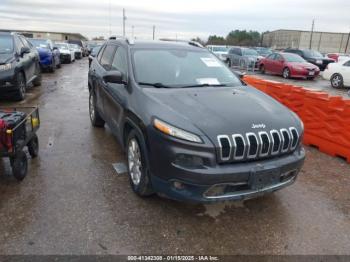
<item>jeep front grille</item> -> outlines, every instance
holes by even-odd
[[[219,158],[220,162],[230,162],[242,160],[255,160],[287,153],[293,151],[298,145],[300,137],[296,128],[290,127],[289,129],[285,128],[278,130],[263,131],[256,133],[252,132],[244,134],[222,135],[218,135],[219,151]]]

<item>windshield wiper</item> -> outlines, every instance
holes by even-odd
[[[173,88],[170,86],[168,86],[161,83],[150,83],[142,82],[138,82],[139,85],[152,86],[158,88]]]
[[[181,88],[185,88],[200,87],[225,87],[228,85],[224,84],[211,84],[205,83],[207,84],[198,84],[183,86],[181,86]]]

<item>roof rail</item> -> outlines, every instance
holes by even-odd
[[[110,35],[109,40],[118,40],[116,39],[124,40],[128,43],[126,44],[132,45],[134,44],[134,40],[132,39],[126,38],[128,37],[120,36],[111,36]]]
[[[176,42],[182,43],[186,43],[193,46],[201,48],[203,48],[205,47],[198,42],[190,40],[191,41],[186,40],[170,39],[160,39],[161,41]]]

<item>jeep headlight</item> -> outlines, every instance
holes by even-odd
[[[12,68],[12,64],[11,63],[7,63],[7,64],[0,65],[0,71],[6,71],[11,69]]]
[[[160,120],[156,119],[154,121],[154,127],[163,133],[177,138],[192,142],[198,143],[202,143],[202,139],[198,136],[194,134],[178,128],[170,125]]]

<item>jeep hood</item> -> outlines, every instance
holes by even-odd
[[[171,124],[181,127],[179,123],[172,123],[175,119],[182,118],[185,123],[191,123],[203,133],[216,142],[217,135],[225,134],[229,135],[238,133],[243,134],[250,132],[269,131],[273,129],[289,128],[294,125],[299,131],[301,125],[297,117],[287,108],[269,96],[251,87],[245,86],[235,88],[229,87],[209,88],[165,89],[146,88],[145,92],[149,94],[157,103],[161,104],[163,119]],[[173,115],[167,119],[169,115]]]

